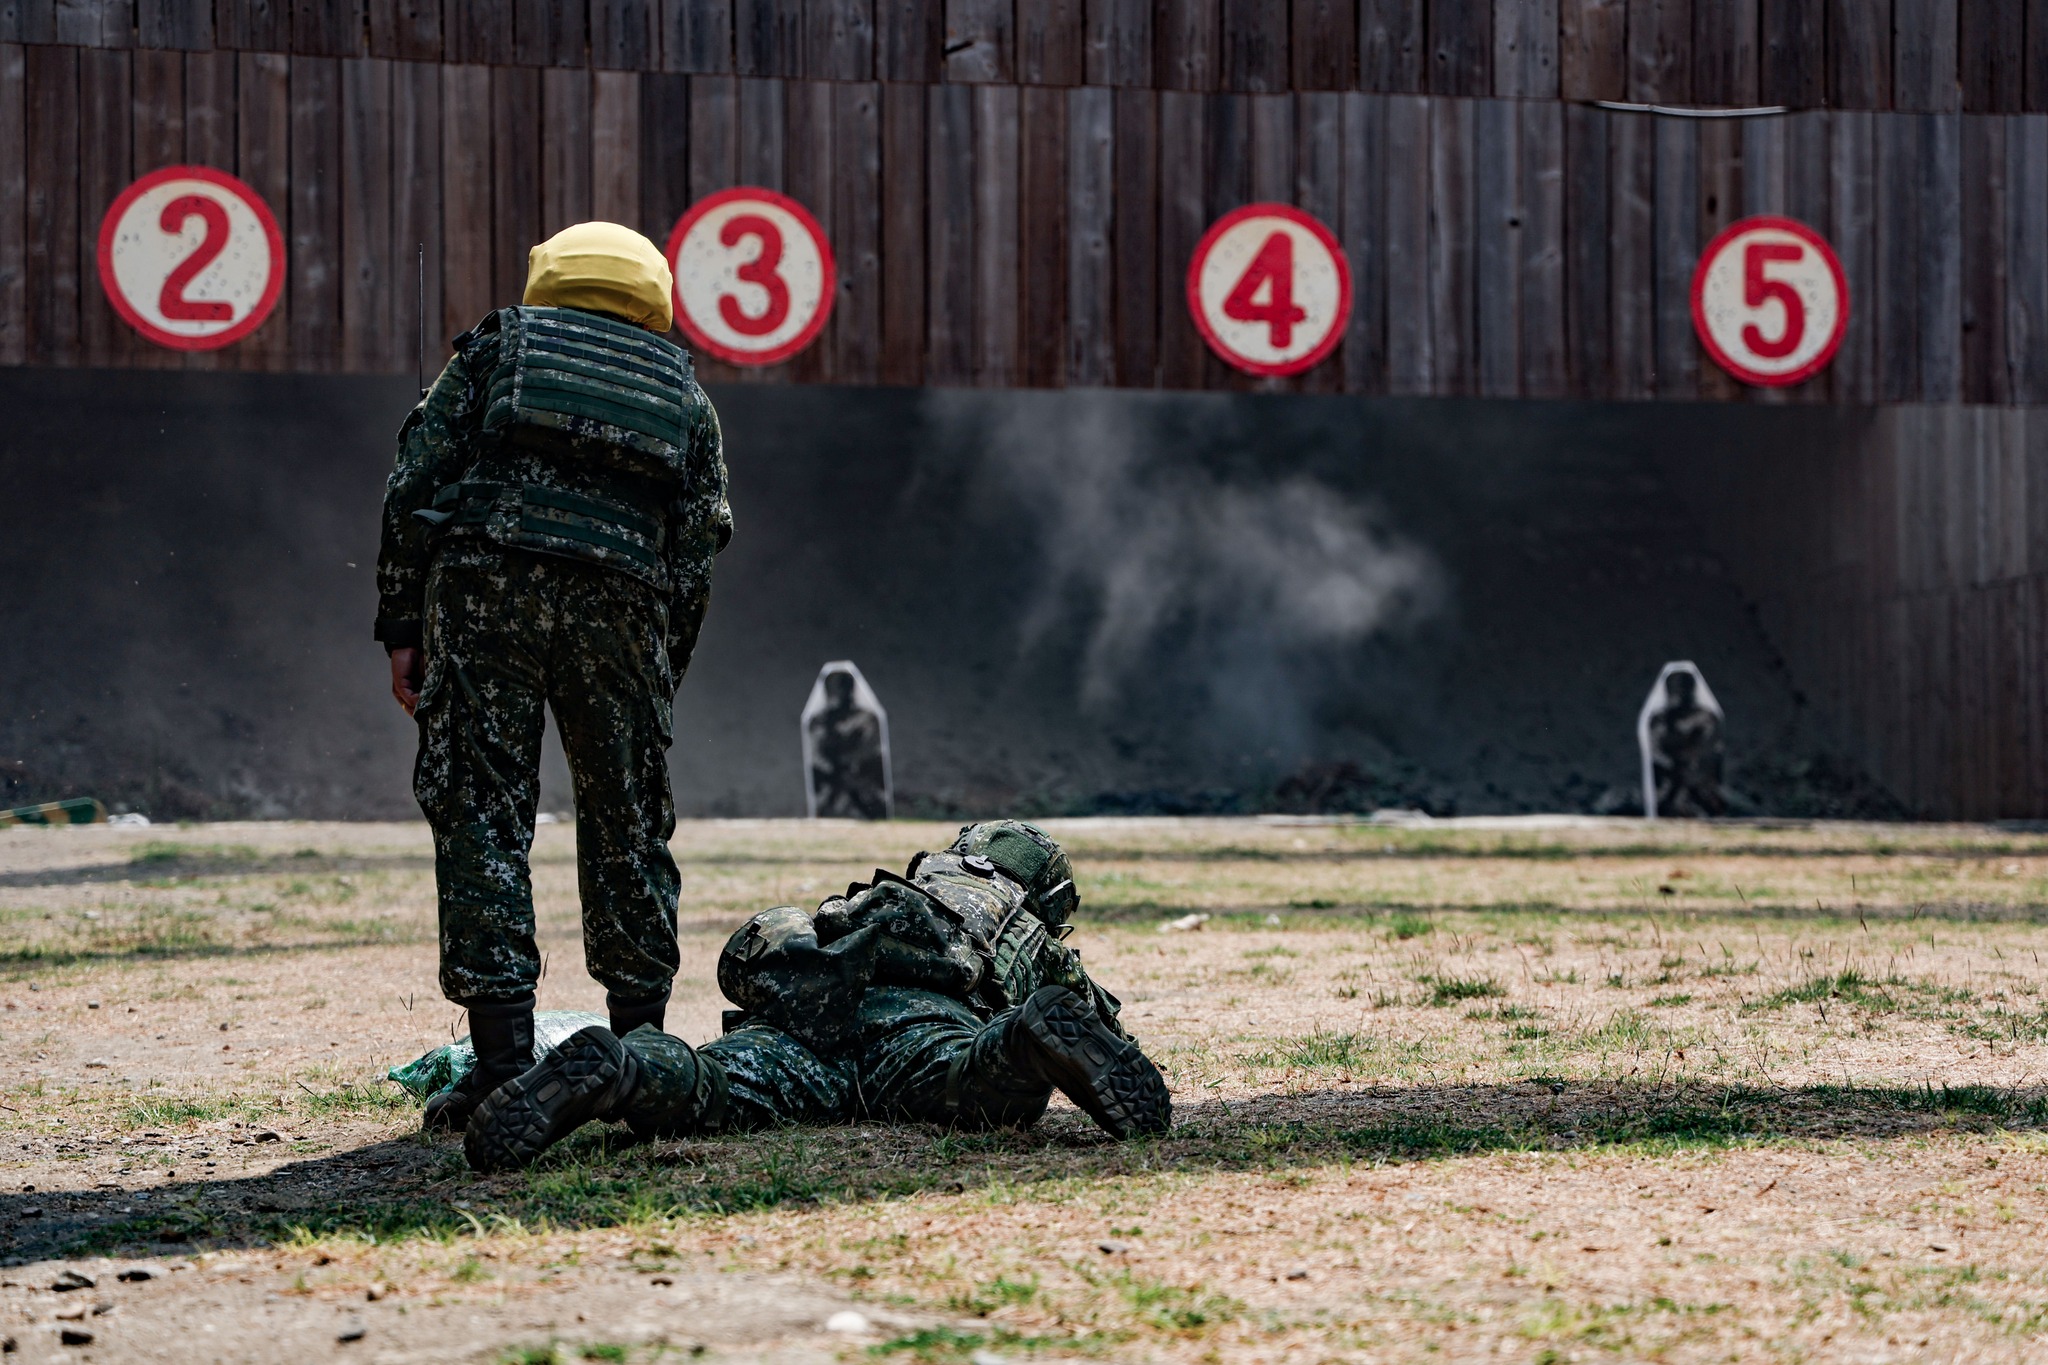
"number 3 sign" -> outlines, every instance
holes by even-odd
[[[1787,386],[1803,381],[1827,365],[1843,340],[1849,314],[1849,297],[1841,264],[1827,242],[1809,227],[1784,217],[1747,217],[1727,227],[1703,251],[1693,279],[1691,297],[1694,322],[1701,343],[1715,362],[1741,381],[1757,386]]]
[[[113,203],[102,222],[98,243],[98,267],[103,287],[114,310],[147,339],[169,348],[197,351],[224,347],[257,329],[273,309],[282,289],[285,254],[278,226],[266,203],[249,185],[226,173],[200,166],[174,166],[155,171],[130,185]]]
[[[1325,358],[1340,342],[1351,305],[1351,281],[1343,249],[1329,229],[1309,214],[1286,204],[1260,203],[1235,210],[1212,225],[1195,250],[1186,279],[1188,307],[1204,340],[1225,362],[1258,375],[1291,375],[1307,370]]]
[[[795,201],[768,189],[741,187],[714,193],[690,207],[674,227],[665,249],[675,280],[675,313],[679,326],[699,348],[736,365],[765,365],[785,360],[808,346],[826,325],[836,288],[836,265],[824,232],[811,214]]]

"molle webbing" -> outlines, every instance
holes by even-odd
[[[427,518],[445,526],[492,525],[495,517],[507,522],[505,541],[538,549],[568,550],[566,546],[548,545],[549,537],[626,558],[653,575],[661,575],[662,528],[656,522],[622,505],[533,484],[514,485],[472,481],[449,485],[439,490],[434,503],[435,517]]]
[[[695,410],[691,398],[693,382],[688,354],[670,342],[624,322],[573,309],[519,307],[500,310],[496,358],[480,394],[483,432],[509,435],[521,428],[596,441],[674,474],[685,474]]]

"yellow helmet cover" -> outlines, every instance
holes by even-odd
[[[578,308],[608,313],[658,332],[669,332],[673,322],[672,275],[666,259],[647,237],[622,225],[598,220],[572,225],[530,249],[529,272],[522,303],[529,306]]]

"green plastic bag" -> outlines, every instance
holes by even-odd
[[[475,1066],[475,1055],[469,1036],[465,1035],[453,1043],[437,1047],[411,1062],[390,1068],[386,1076],[421,1101],[455,1084]],[[609,1027],[608,1017],[586,1012],[552,1012],[538,1012],[534,1018],[536,1062],[548,1056],[568,1037],[589,1026]]]

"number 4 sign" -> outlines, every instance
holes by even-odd
[[[1741,381],[1758,386],[1788,386],[1805,380],[1827,365],[1843,340],[1849,316],[1849,296],[1840,262],[1826,241],[1806,225],[1783,217],[1741,219],[1720,233],[1701,255],[1692,284],[1692,311],[1699,340],[1715,362]]]
[[[112,204],[102,222],[98,243],[98,266],[103,288],[116,312],[147,339],[168,348],[197,351],[221,348],[256,330],[274,308],[282,288],[285,254],[277,222],[262,198],[247,184],[224,172],[201,166],[174,166],[155,171],[130,185]]]
[[[1189,268],[1186,285],[1189,309],[1206,343],[1229,364],[1256,375],[1291,375],[1307,370],[1325,358],[1341,340],[1351,305],[1351,284],[1345,255],[1335,236],[1316,218],[1287,204],[1263,203],[1239,208],[1216,222],[1198,244]]]
[[[767,365],[794,356],[819,335],[829,317],[836,285],[836,265],[822,227],[800,204],[772,190],[744,186],[715,193],[692,205],[677,222],[665,249],[675,281],[675,314],[680,327],[696,346],[723,360],[740,365]]]

